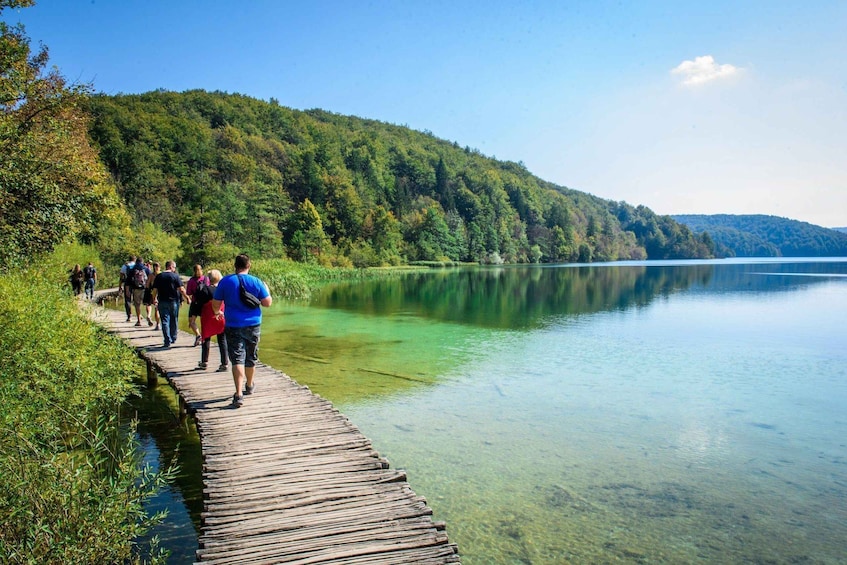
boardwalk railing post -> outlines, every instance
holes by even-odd
[[[184,424],[188,414],[187,405],[182,395],[178,395],[179,405],[179,421],[181,425]]]
[[[147,370],[147,384],[149,388],[155,388],[158,384],[158,375],[156,370],[151,360],[146,360]]]

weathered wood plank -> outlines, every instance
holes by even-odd
[[[433,521],[425,499],[414,494],[403,471],[390,469],[365,436],[329,402],[273,368],[260,364],[256,369],[256,393],[246,398],[242,409],[230,408],[233,389],[231,373],[196,369],[200,354],[189,334],[181,333],[175,347],[161,349],[161,333],[126,322],[124,311],[91,308],[92,317],[136,348],[149,366],[164,375],[180,395],[197,424],[203,451],[204,508],[197,560],[203,563],[252,564],[264,563],[379,565],[460,563],[458,548],[448,540],[443,522]]]

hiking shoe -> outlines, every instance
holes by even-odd
[[[128,316],[126,320],[126,322],[130,322],[131,318],[131,317]]]
[[[136,327],[140,327],[142,325],[140,321],[137,321],[135,324]]]
[[[222,364],[217,368],[217,372],[224,372],[228,371],[228,365]]]
[[[193,347],[194,346],[195,347],[201,344],[202,342],[202,337],[200,336],[196,336]]]
[[[233,400],[232,401],[231,406],[235,408],[241,407],[243,404],[243,397],[236,394],[236,395],[233,396]]]
[[[199,362],[197,366],[197,368],[206,370],[205,369],[207,368],[207,363],[205,362]]]
[[[250,395],[254,392],[255,388],[255,382],[254,385],[250,386],[245,385],[245,388],[243,394],[246,395]]]
[[[147,322],[148,327],[150,327],[154,325],[152,321],[151,321],[148,317]]]

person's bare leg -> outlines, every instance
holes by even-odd
[[[255,367],[245,367],[246,386],[252,388],[253,386],[253,382]]]
[[[232,369],[232,373],[234,381],[236,392],[236,396],[242,396],[243,392],[243,388],[245,377],[245,365],[233,364]],[[252,370],[251,372],[251,381],[252,379]]]

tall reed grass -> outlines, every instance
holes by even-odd
[[[147,516],[142,504],[169,480],[174,470],[156,473],[142,463],[133,426],[121,426],[121,412],[125,399],[137,390],[142,365],[131,350],[88,318],[71,295],[64,273],[67,254],[38,261],[36,266],[0,273],[0,392],[0,563],[161,563],[166,555],[155,546],[139,547],[135,542],[163,515]]]

